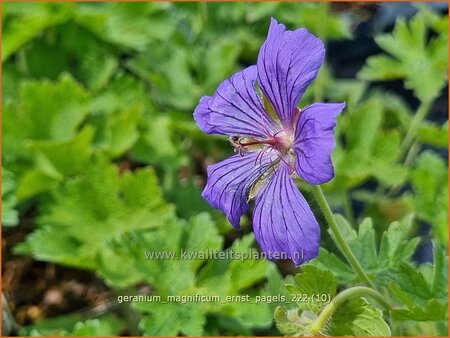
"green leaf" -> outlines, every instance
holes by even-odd
[[[352,299],[346,302],[336,310],[330,323],[328,323],[329,329],[327,332],[328,335],[335,336],[390,336],[391,332],[390,328],[383,318],[383,315],[381,311],[372,305],[362,297]]]
[[[362,69],[359,75],[362,79],[373,80],[394,80],[405,76],[405,72],[403,67],[399,67],[399,62],[391,57],[384,55],[378,55],[374,56],[371,56],[367,61],[366,67]]]
[[[337,15],[331,15],[328,3],[296,3],[295,6],[287,7],[285,11],[281,12],[281,16],[280,20],[282,20],[292,24],[296,27],[305,27],[322,39],[327,40],[339,40],[351,38],[351,21],[348,17]]]
[[[71,58],[73,61],[73,57],[58,43],[56,43],[56,36],[60,30],[59,26],[58,28],[51,28],[42,33],[25,47],[19,50],[16,57],[10,62],[13,63],[18,58],[22,59],[22,64],[16,63],[17,67],[23,70],[27,78],[43,79],[44,78],[53,81],[57,80],[61,73],[66,72],[71,68]]]
[[[128,67],[145,79],[155,84],[151,89],[151,96],[162,105],[168,105],[178,109],[184,110],[193,109],[201,94],[193,76],[193,70],[191,65],[188,51],[180,46],[177,53],[173,53],[171,48],[151,48],[145,53],[134,59],[129,61]]]
[[[67,74],[61,76],[57,82],[44,81],[27,81],[22,83],[18,97],[13,103],[5,107],[3,118],[4,144],[5,162],[14,162],[15,167],[25,171],[29,170],[29,163],[32,159],[30,144],[35,141],[56,141],[61,142],[71,140],[78,132],[79,127],[89,112],[89,94]]]
[[[314,260],[309,263],[313,265],[323,269],[330,269],[338,278],[340,282],[344,284],[348,284],[352,282],[355,278],[355,274],[352,268],[341,258],[330,252],[326,248],[319,248],[319,253],[318,258]]]
[[[428,150],[421,153],[417,159],[415,164],[411,172],[411,182],[414,195],[410,197],[412,204],[417,213],[418,217],[432,224],[432,232],[440,243],[445,244],[448,242],[448,191],[447,187],[448,183],[448,169],[446,163],[437,155],[433,152]]]
[[[87,164],[91,154],[91,143],[94,135],[94,131],[90,126],[86,126],[81,132],[72,139],[67,141],[51,141],[47,140],[29,141],[29,146],[30,152],[34,153],[34,168],[26,173],[20,180],[16,191],[16,195],[19,201],[23,201],[39,193],[48,191],[65,178],[82,172]]]
[[[416,4],[416,5],[423,17],[428,26],[432,28],[435,31],[441,33],[448,33],[448,15],[443,15],[430,7],[423,4]]]
[[[121,156],[133,146],[139,137],[138,126],[138,122],[143,113],[144,105],[136,104],[125,109],[102,117],[98,124],[99,124],[99,132],[96,136],[96,144],[102,149],[112,158],[116,158]]]
[[[16,185],[13,173],[3,168],[2,169],[2,225],[8,227],[14,226],[18,224],[19,220],[18,213],[15,208],[16,204],[16,198],[13,192]]]
[[[153,112],[155,108],[151,102],[144,83],[129,75],[123,72],[118,72],[104,89],[93,97],[91,106],[94,115],[107,115],[130,109],[130,106],[135,106],[144,105],[145,113]]]
[[[382,283],[390,268],[396,266],[402,262],[408,260],[413,254],[418,243],[418,238],[409,239],[410,234],[413,223],[413,218],[411,215],[406,217],[401,221],[391,223],[386,231],[382,235],[379,247],[377,248],[376,237],[371,218],[367,218],[361,223],[357,233],[352,227],[345,218],[339,215],[335,215],[336,221],[347,243],[357,259],[370,278]],[[347,283],[357,281],[357,277],[347,264],[341,258],[323,248],[321,248],[317,259],[311,261],[311,264],[328,270],[335,273],[341,283]]]
[[[395,309],[391,312],[394,319],[401,321],[411,320],[416,321],[432,321],[447,320],[448,315],[447,317],[446,313],[448,308],[447,304],[441,303],[434,299],[432,299],[423,306],[416,305],[412,305],[409,309]],[[393,286],[392,291],[395,295],[398,291]]]
[[[347,109],[354,107],[361,102],[367,90],[368,85],[367,82],[351,79],[331,79],[331,74],[329,74],[330,79],[326,81],[326,91],[330,98],[334,102],[340,102],[345,101]]]
[[[147,310],[151,311],[151,315],[144,318],[140,323],[140,327],[143,331],[144,335],[155,336],[175,336],[181,333],[190,336],[202,336],[204,332],[204,327],[206,320],[202,306],[198,304],[184,304],[181,306],[176,303],[169,303],[165,304],[159,304],[146,306]]]
[[[173,188],[167,193],[167,199],[171,202],[177,205],[177,213],[180,217],[185,218],[189,218],[199,213],[211,210],[210,206],[201,196],[201,190],[197,183],[193,179],[186,181],[174,180]],[[228,221],[226,226],[228,230],[231,230]]]
[[[58,81],[53,83],[48,81],[34,82],[28,82],[24,84],[21,90],[22,111],[18,113],[19,117],[28,121],[28,137],[31,139],[40,140],[44,139],[63,140],[69,139],[75,135],[77,129],[85,118],[88,113],[88,104],[89,96],[85,89],[73,80],[70,76],[66,74],[60,77]]]
[[[369,153],[375,144],[377,133],[381,125],[383,117],[382,103],[378,98],[372,97],[353,110],[354,111],[347,112],[347,120],[342,122],[345,124],[340,126],[341,129],[344,128],[348,130],[346,134],[346,140],[350,149],[357,149],[362,153]]]
[[[247,259],[256,251],[251,247],[255,242],[253,235],[247,235],[241,239],[234,241],[230,249],[234,253],[240,253],[241,260],[232,260],[230,263],[229,268],[231,275],[231,289],[235,292],[243,291],[244,290],[259,282],[265,278],[268,264],[266,260],[258,259]]]
[[[221,81],[236,70],[236,64],[242,48],[232,37],[221,39],[209,48],[205,48],[200,51],[201,55],[197,59],[198,63],[197,68],[203,70],[204,70],[204,78],[201,79],[208,91],[215,90]],[[210,60],[206,64],[200,60]]]
[[[249,302],[237,302],[233,303],[228,307],[232,314],[233,318],[241,325],[239,326],[249,329],[265,329],[269,328],[272,324],[273,319],[268,304],[269,300],[265,301],[261,301],[257,304],[255,297],[251,297]],[[270,295],[270,297],[274,297],[276,295]],[[224,313],[227,313],[225,309]]]
[[[386,118],[387,108],[383,102],[384,98],[375,92],[366,100],[348,107],[338,122],[338,134],[343,134],[345,147],[339,143],[333,154],[333,160],[336,170],[336,178],[327,185],[328,189],[338,190],[351,188],[359,185],[372,178],[376,178],[384,185],[391,186],[403,183],[407,177],[407,172],[404,167],[396,163],[400,148],[400,135],[397,130],[382,130]]]
[[[96,35],[101,39],[125,49],[131,49],[143,51],[152,40],[163,41],[169,39],[175,28],[167,18],[168,13],[164,11],[164,5],[155,3],[141,3],[137,4],[117,3],[110,3],[104,6],[97,6],[95,9],[90,6],[81,5],[76,14],[76,21],[81,25]]]
[[[162,226],[169,219],[173,216],[173,208],[164,201],[158,186],[154,172],[150,169],[137,170],[135,174],[126,172],[119,176],[117,168],[101,160],[96,159],[86,170],[84,174],[68,182],[62,187],[52,192],[53,202],[39,218],[40,228],[27,237],[26,242],[35,258],[46,260],[78,267],[94,268],[96,259],[108,245],[108,242],[129,232]],[[73,243],[68,247],[72,250],[68,252],[59,244],[58,232],[64,243]]]
[[[413,217],[414,216],[410,215],[400,222],[393,222],[382,235],[379,249],[378,260],[378,267],[383,267],[387,268],[396,262],[400,262],[406,260],[412,256],[418,243],[418,239],[406,240],[411,232]]]
[[[294,308],[286,309],[280,306],[275,309],[274,317],[278,328],[283,334],[293,336],[301,335],[304,336],[309,336],[317,331],[312,329],[318,325],[317,319],[326,306],[333,306],[330,304],[336,295],[337,281],[335,276],[332,272],[320,269],[311,265],[304,265],[300,273],[295,276],[295,285],[287,284],[286,287],[293,295],[298,307]],[[376,308],[363,298],[359,297],[348,300],[336,308],[331,318],[320,328],[321,334],[335,336],[383,336],[390,335],[390,329],[387,323],[384,321],[382,312]]]
[[[167,301],[167,304],[135,303],[136,308],[144,313],[144,318],[140,323],[146,335],[164,334],[171,335],[181,334],[202,335],[207,316],[216,314],[227,318],[238,326],[232,330],[244,330],[256,327],[269,327],[272,321],[269,308],[266,302],[254,303],[259,292],[248,292],[250,288],[266,278],[269,262],[250,258],[245,260],[222,257],[207,257],[212,252],[227,254],[218,250],[222,249],[222,240],[208,214],[200,214],[190,219],[188,224],[180,221],[170,223],[154,232],[143,235],[141,247],[154,253],[176,253],[175,259],[154,257],[144,261],[139,268],[147,281],[155,287],[155,294],[162,297],[162,302]],[[230,249],[234,255],[246,253],[254,242],[253,236],[247,236],[234,243]],[[220,296],[219,301],[180,301],[169,300],[169,296],[182,297],[189,297],[198,294],[204,296]],[[244,302],[227,300],[228,296],[237,296],[250,297]],[[171,241],[165,240],[170,233]],[[170,317],[171,326],[166,324]]]
[[[22,81],[24,75],[22,70],[20,70],[18,66],[10,62],[5,63],[7,64],[2,64],[2,112],[5,113],[5,108],[11,107],[17,98]]]
[[[300,272],[294,277],[295,283],[294,285],[287,284],[286,287],[291,294],[296,295],[295,299],[300,309],[307,310],[317,314],[325,306],[329,299],[333,298],[336,294],[337,282],[333,273],[323,270],[311,265],[303,265]],[[326,300],[321,302],[320,295],[326,295]],[[315,298],[319,295],[319,299]]]
[[[67,315],[49,319],[39,320],[33,325],[22,328],[19,335],[36,336],[112,336],[119,335],[123,330],[125,326],[123,320],[114,315],[104,315],[97,318],[82,321],[79,315]]]
[[[434,123],[426,122],[422,122],[419,128],[417,136],[417,141],[434,146],[444,148],[448,148],[448,120],[444,125],[440,126]]]
[[[407,324],[402,327],[403,331],[402,335],[409,336],[448,336],[448,321],[408,321]]]
[[[25,200],[41,193],[46,192],[56,187],[58,183],[58,180],[51,176],[49,176],[45,173],[38,169],[33,169],[28,171],[21,177],[20,182],[16,190],[16,196],[19,201],[25,201]]]
[[[390,277],[393,281],[388,285],[393,294],[404,306],[400,308],[394,308],[391,312],[394,319],[401,320],[430,321],[444,320],[448,319],[448,256],[444,256],[444,254],[439,246],[435,245],[433,250],[434,254],[434,265],[432,265],[432,275],[430,276],[426,273],[423,266],[421,270],[416,267],[406,263],[401,263],[398,268],[392,271]]]
[[[442,54],[448,49],[448,35],[442,32],[435,37],[428,41],[426,32],[427,28],[423,13],[419,12],[411,20],[407,22],[403,19],[399,19],[396,23],[393,34],[387,34],[376,37],[376,41],[379,46],[390,55],[378,55],[369,57],[365,66],[358,75],[362,79],[375,81],[382,80],[404,79],[406,88],[414,90],[415,94],[421,101],[430,102],[438,96],[444,87],[447,80],[445,74],[449,63]]]
[[[64,23],[71,17],[74,4],[61,3],[45,4],[32,4],[25,10],[24,4],[17,4],[11,3],[3,5],[6,16],[3,21],[2,26],[3,35],[2,42],[2,63],[6,61],[12,55],[25,45],[41,34],[47,28]]]
[[[131,151],[131,157],[140,162],[156,165],[162,165],[168,169],[176,169],[178,168],[187,162],[187,158],[179,145],[179,141],[172,125],[176,123],[171,115],[163,115],[151,118],[144,121],[145,130],[143,130],[140,138]]]
[[[298,309],[285,309],[280,306],[275,309],[274,317],[277,327],[280,332],[286,336],[307,336],[311,335],[307,327],[312,323],[316,316],[309,312],[305,311],[301,311]]]
[[[277,307],[282,305],[287,308],[292,299],[292,295],[285,286],[287,284],[293,284],[293,278],[289,275],[284,278],[280,273],[275,265],[269,264],[267,271],[267,283],[265,288],[263,292],[264,295],[271,296],[275,295],[280,297],[269,304],[271,311],[275,311]],[[296,305],[292,304],[292,307],[296,307]]]
[[[86,55],[82,59],[82,63],[80,69],[82,76],[88,87],[94,91],[97,91],[105,87],[109,82],[114,73],[116,72],[119,66],[118,57],[112,52],[109,49],[100,47],[97,45],[92,44],[86,52]]]
[[[16,106],[7,111],[4,117],[7,126],[4,130],[7,137],[5,141],[11,142],[16,142],[22,147],[26,146],[25,142],[27,139],[34,140],[56,140],[61,141],[71,139],[76,133],[77,129],[88,113],[88,101],[89,97],[85,90],[68,75],[63,75],[58,82],[40,81],[30,81],[23,83],[19,96],[20,103]],[[13,145],[6,144],[7,147],[12,147]]]
[[[123,323],[115,318],[110,319],[109,321],[96,319],[91,319],[84,322],[80,322],[75,325],[72,332],[68,333],[68,335],[79,336],[106,336],[115,335],[119,333],[122,326],[123,328]]]
[[[185,249],[191,252],[203,253],[208,254],[208,250],[219,250],[223,244],[223,240],[218,234],[217,230],[209,214],[205,213],[201,213],[191,218],[188,225],[189,229],[186,234],[185,241]],[[204,259],[198,259],[191,262],[197,269],[204,261]],[[205,232],[209,234],[209,236],[205,236]]]

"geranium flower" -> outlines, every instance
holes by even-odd
[[[322,184],[335,177],[330,155],[335,145],[334,132],[336,117],[345,107],[345,103],[315,103],[301,109],[297,108],[298,103],[309,84],[315,79],[324,58],[325,50],[322,41],[303,28],[292,31],[286,30],[285,26],[272,19],[267,38],[260,50],[256,66],[251,66],[235,74],[221,83],[213,96],[202,97],[194,113],[196,123],[204,133],[227,135],[237,154],[223,161],[208,167],[208,181],[202,195],[212,206],[223,211],[232,225],[239,230],[241,217],[249,208],[248,201],[254,198],[253,227],[255,237],[268,258],[290,257],[297,266],[317,256],[319,247],[320,235],[319,225],[308,204],[298,189],[293,179],[295,175],[310,184]]]

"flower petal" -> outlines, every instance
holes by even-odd
[[[320,39],[316,37],[303,28],[292,31],[287,30],[284,25],[278,24],[276,20],[272,18],[267,38],[259,52],[257,63],[258,71],[258,81],[261,89],[270,102],[277,113],[282,123],[285,128],[292,128],[294,110],[307,87],[316,77],[324,58],[325,52],[324,46]]]
[[[206,133],[211,134],[234,135],[258,137],[267,137],[275,131],[275,123],[266,113],[261,99],[256,92],[256,83],[257,73],[256,66],[251,66],[235,74],[220,84],[216,92],[212,97],[206,96],[201,98],[200,102],[194,112],[194,118],[198,126]]]
[[[202,195],[213,207],[222,210],[226,215],[231,224],[238,229],[240,228],[240,218],[248,209],[247,196],[247,192],[251,186],[263,173],[267,171],[271,163],[265,155],[261,156],[264,158],[261,164],[259,161],[260,157],[260,151],[244,153],[244,156],[236,155],[208,167],[208,181]]]
[[[295,168],[298,175],[307,182],[311,184],[322,184],[327,182],[334,177],[334,170],[331,159],[331,154],[335,146],[334,129],[336,125],[336,117],[345,108],[345,103],[314,103],[301,111],[300,116],[297,123],[293,148],[295,149],[297,158]]]
[[[293,260],[296,266],[317,256],[318,255],[320,236],[320,228],[308,204],[299,191],[289,174],[289,167],[282,162],[277,170],[269,180],[265,187],[260,191],[256,198],[253,220],[253,227],[256,239],[269,259],[274,259],[282,257],[288,257]]]

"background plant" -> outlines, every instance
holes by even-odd
[[[9,273],[8,262],[20,262],[31,257],[32,267],[41,264],[61,272],[67,266],[74,268],[78,279],[91,276],[107,298],[91,300],[87,309],[71,303],[64,307],[66,315],[54,317],[44,308],[37,317],[28,313],[33,305],[45,305],[46,289],[29,298],[19,298],[18,285],[4,283],[4,289],[16,306],[13,315],[20,324],[19,333],[25,335],[178,335],[301,335],[312,334],[345,335],[445,335],[447,331],[448,156],[447,87],[448,49],[448,17],[423,5],[412,18],[399,18],[390,33],[373,32],[379,49],[359,69],[356,76],[336,77],[337,67],[330,61],[338,41],[353,41],[354,27],[371,13],[364,9],[343,9],[324,3],[2,3],[2,88],[3,96],[2,207],[4,276]],[[236,233],[220,213],[210,208],[199,196],[205,180],[205,165],[225,158],[231,151],[226,141],[203,135],[192,120],[192,111],[202,95],[211,94],[223,79],[256,60],[258,49],[266,34],[270,15],[294,29],[304,25],[328,44],[329,62],[304,97],[302,105],[315,101],[346,101],[348,106],[338,122],[338,145],[333,155],[337,177],[323,187],[339,228],[373,288],[390,304],[386,307],[363,288],[364,282],[350,267],[329,233],[326,218],[321,218],[322,240],[319,257],[295,271],[287,262],[277,263],[258,260],[236,261],[146,261],[145,251],[220,250],[248,251],[255,246],[248,217],[243,233]],[[116,304],[116,295],[155,294],[160,295],[251,295],[285,295],[287,302],[259,303]],[[306,188],[305,193],[317,215],[322,213],[312,191]],[[318,294],[328,294],[335,309],[313,298]],[[292,302],[292,294],[307,295],[306,300]],[[392,90],[391,81],[401,90]],[[100,303],[106,310],[95,310]]]

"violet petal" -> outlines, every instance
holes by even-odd
[[[259,151],[245,153],[244,156],[235,155],[208,167],[208,181],[202,195],[213,207],[219,209],[225,213],[228,219],[233,226],[238,229],[240,228],[240,217],[248,210],[247,197],[247,192],[256,179],[262,175],[270,166],[270,162],[266,156],[262,156],[263,160],[260,165],[258,155]]]
[[[278,24],[276,20],[272,18],[267,38],[260,49],[257,62],[258,72],[258,82],[264,94],[269,100],[279,117],[282,123],[285,128],[292,128],[294,116],[294,111],[297,106],[299,101],[307,87],[316,77],[324,58],[325,52],[324,46],[320,39],[316,37],[303,28],[292,31],[287,30],[284,25]]]
[[[216,92],[212,97],[208,96],[202,97],[199,104],[194,112],[194,119],[201,130],[208,134],[237,135],[244,136],[265,138],[275,131],[275,123],[268,115],[264,109],[262,101],[256,91],[256,85],[257,73],[256,66],[251,66],[235,74],[220,84]]]
[[[297,123],[293,148],[295,149],[297,157],[295,167],[297,175],[310,184],[322,184],[327,182],[334,177],[334,170],[331,158],[331,154],[335,146],[334,129],[336,125],[336,117],[345,108],[345,103],[314,103],[304,109],[301,113]]]
[[[320,236],[320,228],[308,204],[299,191],[289,174],[289,167],[281,162],[279,167],[256,197],[253,222],[253,227],[256,239],[269,259],[276,258],[285,255],[294,261],[297,266],[306,261],[310,260],[318,255]]]

